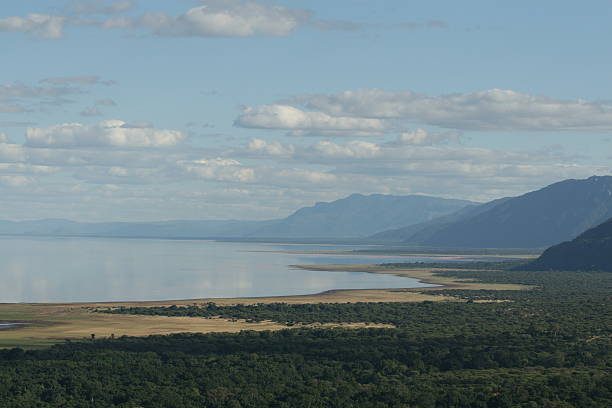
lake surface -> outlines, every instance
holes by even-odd
[[[294,270],[290,265],[303,264],[336,264],[435,261],[435,258],[421,257],[365,255],[312,254],[290,253],[290,251],[317,251],[361,249],[368,248],[363,246],[297,245],[142,239],[0,237],[0,303],[33,302],[72,302],[170,300],[216,297],[244,297],[311,294],[333,289],[402,288],[431,286],[410,278],[362,273]]]

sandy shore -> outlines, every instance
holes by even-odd
[[[531,289],[531,287],[525,285],[511,284],[493,284],[476,282],[470,279],[454,278],[436,275],[436,272],[452,271],[457,272],[466,271],[464,272],[473,271],[468,269],[459,270],[450,268],[416,268],[402,269],[390,268],[379,265],[361,264],[354,264],[350,265],[294,265],[294,267],[309,270],[336,272],[359,272],[391,275],[414,278],[424,283],[439,285],[435,287],[410,289],[409,290],[422,292],[426,294],[434,292],[438,290],[445,289],[482,290],[522,290]],[[476,270],[482,272],[484,270]]]
[[[522,285],[496,284],[485,284],[459,278],[439,277],[436,272],[449,270],[428,268],[418,269],[391,269],[373,265],[302,265],[298,268],[333,272],[338,271],[389,274],[414,278],[438,286],[426,288],[351,290],[334,290],[311,295],[241,298],[178,300],[139,302],[112,302],[33,304],[0,304],[0,320],[5,323],[18,322],[27,324],[0,331],[0,347],[36,347],[62,342],[66,339],[90,338],[93,333],[98,338],[123,335],[138,336],[184,332],[206,333],[213,332],[237,332],[243,330],[279,330],[287,326],[273,322],[248,323],[244,321],[212,318],[121,315],[113,315],[92,312],[98,307],[191,305],[212,302],[221,305],[272,303],[306,304],[311,303],[386,302],[459,301],[455,298],[435,293],[445,288],[479,290],[477,289],[500,290],[524,290],[530,288]],[[362,327],[367,325],[352,324],[343,326]]]

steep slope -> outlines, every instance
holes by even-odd
[[[453,213],[420,223],[396,229],[384,231],[371,236],[370,239],[381,242],[404,242],[408,241],[414,245],[419,245],[424,242],[439,231],[458,221],[478,215],[509,199],[510,198],[503,198],[486,203],[477,205],[469,205]]]
[[[546,247],[560,241],[573,239],[582,232],[612,217],[612,176],[594,177],[584,180],[566,180],[524,195],[506,200],[475,216],[464,218],[443,227],[424,239],[409,238],[405,243],[437,247],[478,248],[533,248]]]
[[[467,201],[446,199],[422,196],[397,196],[376,194],[368,195],[355,194],[346,198],[327,203],[318,203],[311,207],[302,208],[290,216],[262,228],[252,233],[252,237],[269,237],[290,238],[321,237],[332,238],[365,237],[394,227],[405,226],[418,223],[451,213],[474,203]]]
[[[563,243],[552,247],[548,249],[535,261],[527,265],[521,269],[534,270],[591,270],[612,271],[612,218],[604,223],[587,231],[572,241]]]

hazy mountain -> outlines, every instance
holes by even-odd
[[[462,200],[456,200],[422,196],[399,196],[375,194],[371,195],[354,194],[346,198],[331,202],[321,202],[309,207],[302,208],[286,218],[267,225],[255,231],[250,235],[260,237],[272,237],[293,238],[316,237],[336,238],[365,237],[394,227],[411,225],[436,218],[456,211],[474,203]]]
[[[450,213],[473,203],[466,201],[419,196],[363,195],[356,194],[349,197],[329,203],[318,203],[311,207],[302,208],[287,218],[268,221],[239,221],[235,220],[221,221],[188,221],[90,223],[83,223],[59,219],[52,219],[20,222],[0,221],[0,234],[31,235],[137,237],[182,238],[351,238],[364,237],[392,227],[417,223]]]
[[[518,197],[499,200],[480,207],[480,211],[476,209],[477,215],[468,213],[449,223],[426,230],[417,231],[403,242],[410,244],[434,247],[481,248],[536,248],[549,246],[560,241],[573,239],[584,231],[612,217],[612,176],[599,177],[595,176],[585,180],[566,180]]]
[[[612,271],[612,218],[604,223],[587,231],[572,241],[563,243],[552,247],[546,250],[538,259],[524,267],[523,269],[536,270],[593,270]]]
[[[385,231],[375,234],[370,237],[373,240],[383,242],[404,242],[408,241],[414,245],[419,245],[427,240],[439,231],[463,219],[475,216],[486,211],[509,198],[503,198],[483,204],[475,205],[469,205],[453,213],[420,223],[411,225],[404,227]]]

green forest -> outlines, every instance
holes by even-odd
[[[439,293],[462,298],[459,302],[317,304],[305,305],[272,304],[220,306],[211,303],[204,306],[102,309],[96,312],[214,317],[282,322],[296,327],[275,332],[244,331],[238,334],[185,334],[139,338],[124,337],[65,343],[44,350],[0,349],[0,400],[5,407],[381,407],[612,407],[611,345],[612,273],[518,271],[510,262],[502,270],[491,273],[483,263],[481,271],[441,272],[487,282],[528,284],[536,288],[526,291],[487,291],[443,290]],[[392,324],[395,328],[329,329],[300,327],[301,323],[367,322]],[[388,268],[406,267],[396,263]]]

